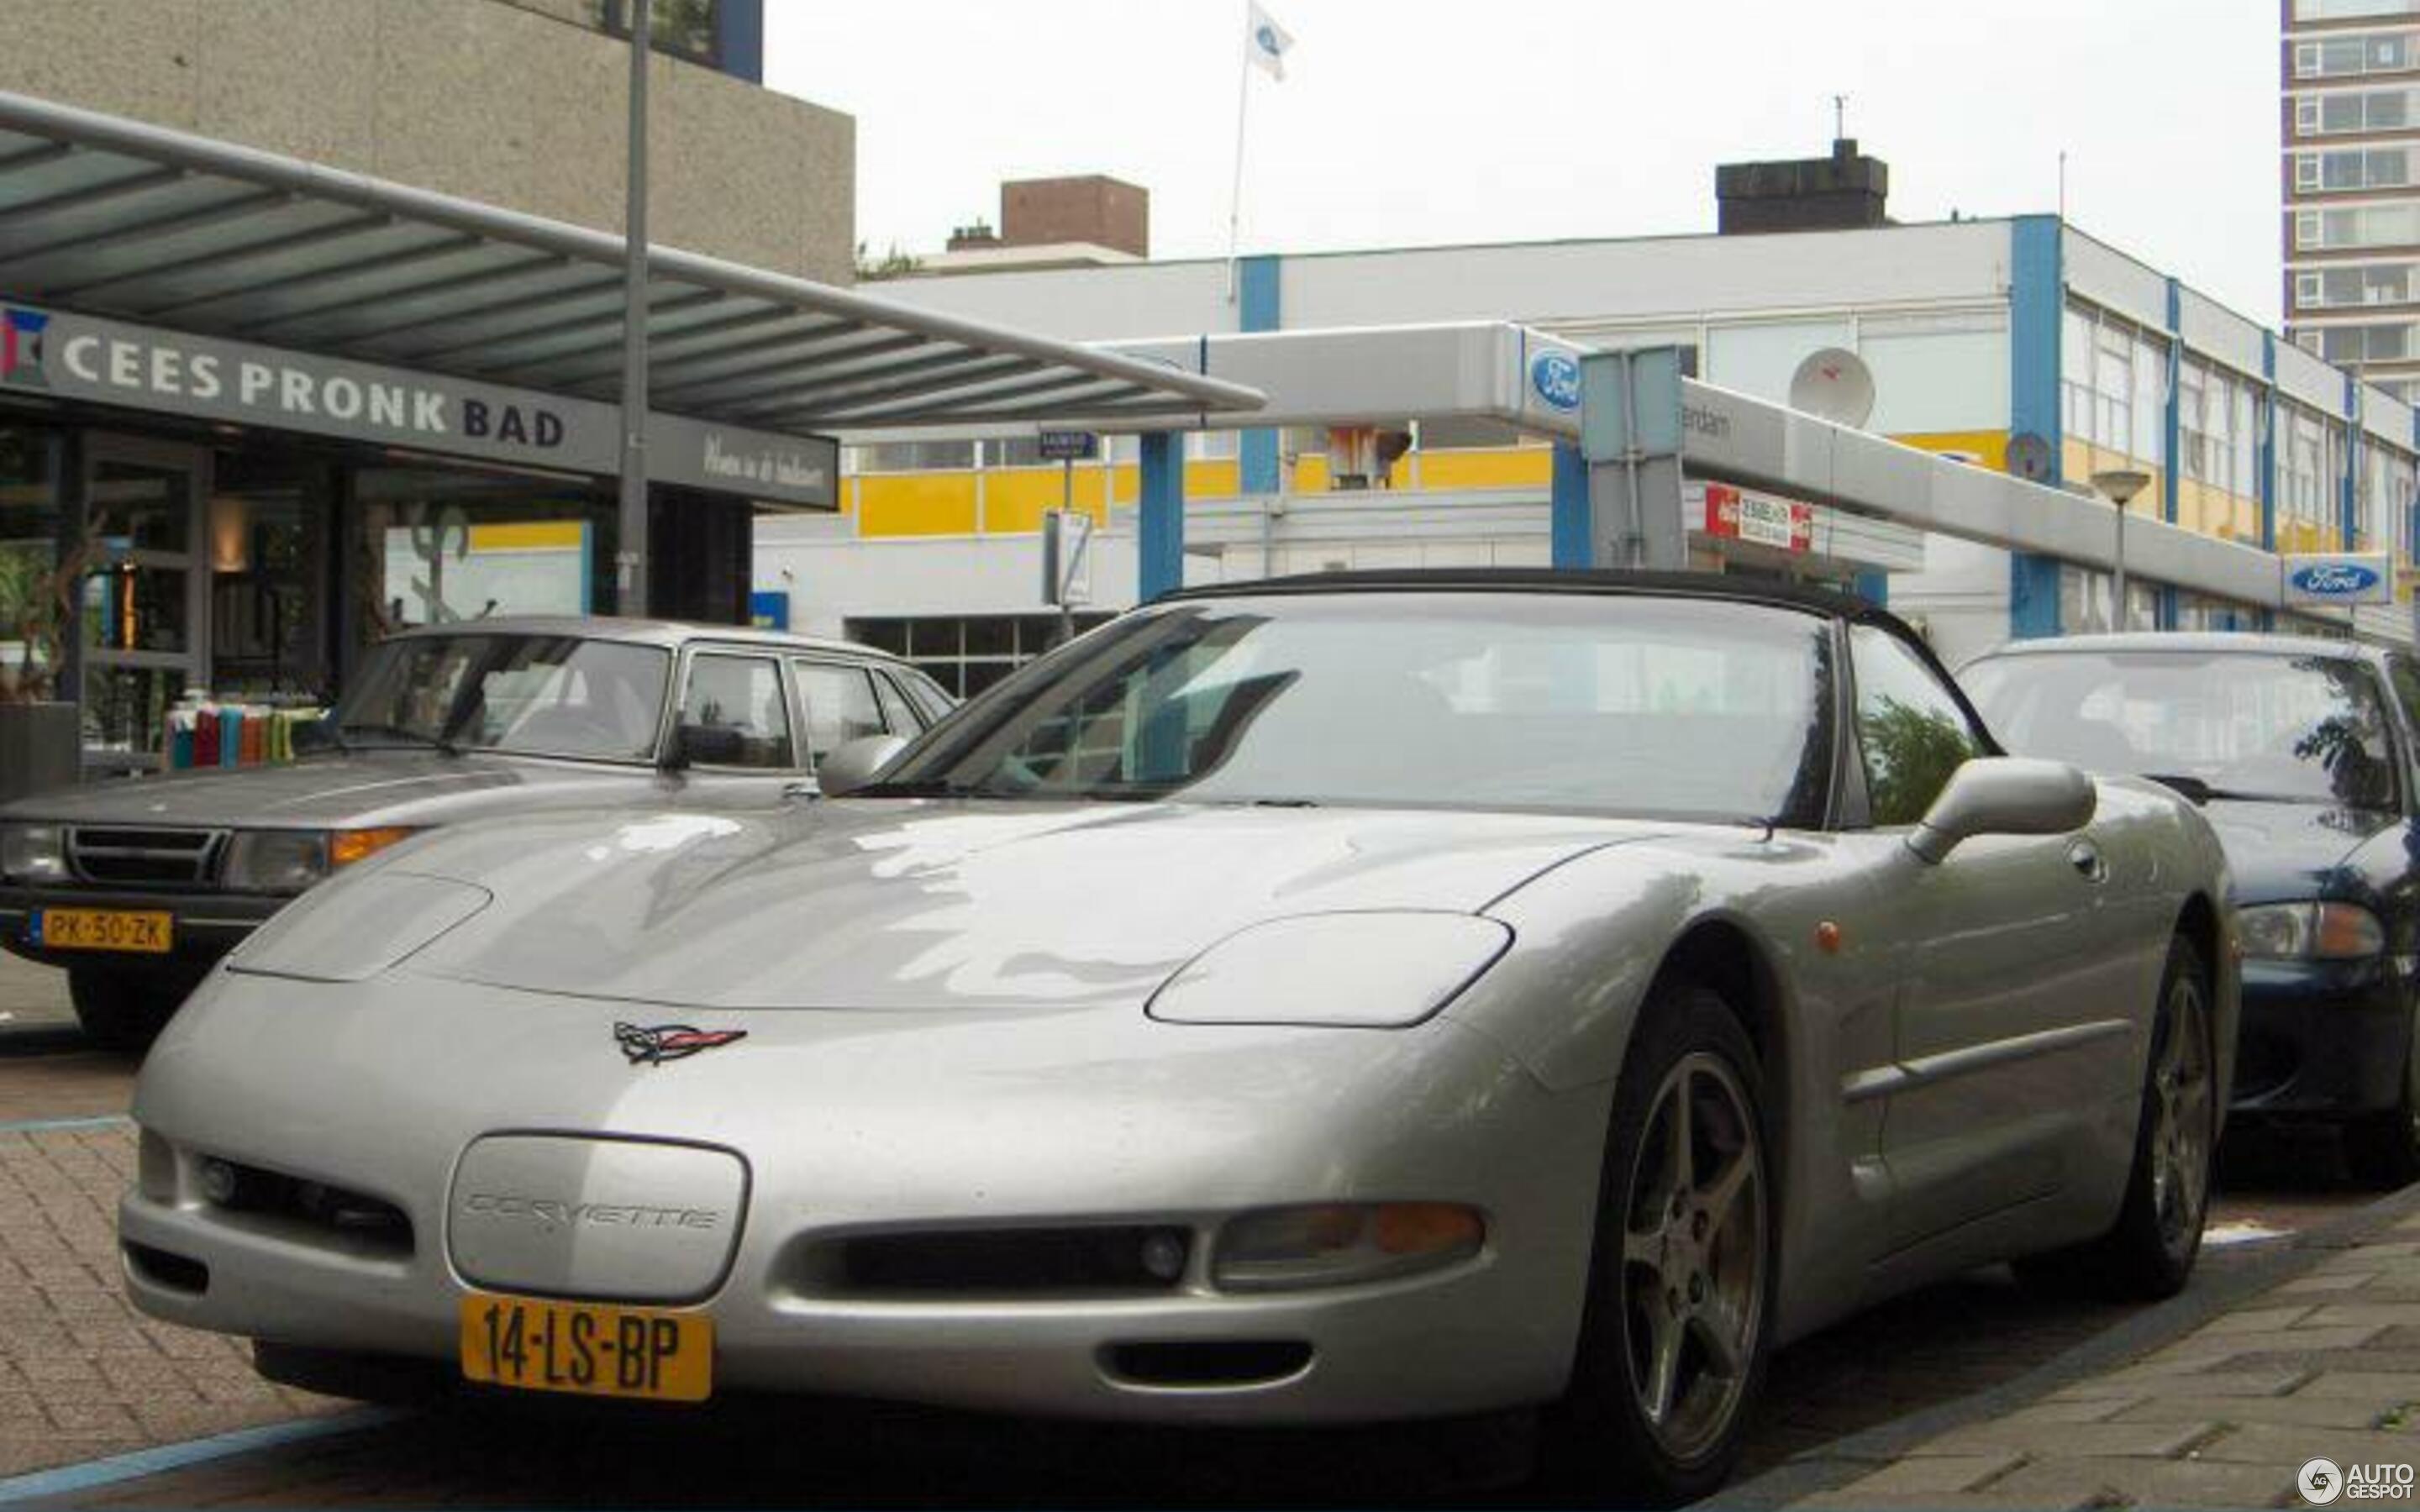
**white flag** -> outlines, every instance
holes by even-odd
[[[1249,8],[1248,54],[1251,62],[1280,81],[1284,79],[1284,56],[1294,44],[1293,37],[1269,16],[1255,0]]]

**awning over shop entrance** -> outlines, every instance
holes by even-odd
[[[0,288],[10,299],[216,337],[595,400],[619,397],[625,242],[615,236],[32,98],[0,92]],[[675,249],[650,249],[651,408],[717,423],[799,435],[845,428],[1040,420],[1179,425],[1259,406],[1255,390],[1158,363],[1014,332]]]

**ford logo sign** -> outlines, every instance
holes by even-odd
[[[1570,354],[1559,351],[1547,351],[1539,355],[1530,364],[1529,375],[1532,387],[1544,404],[1558,410],[1568,411],[1578,409],[1581,398],[1581,372],[1579,364]]]
[[[2381,580],[2380,573],[2367,566],[2351,563],[2319,563],[2296,568],[2289,575],[2289,581],[2298,592],[2317,596],[2339,597],[2359,595],[2375,588]]]

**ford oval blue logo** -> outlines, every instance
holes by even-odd
[[[1560,351],[1547,351],[1539,355],[1530,365],[1530,379],[1535,392],[1544,403],[1555,409],[1567,411],[1578,409],[1581,398],[1581,372],[1579,364],[1571,355]]]
[[[2320,563],[2304,565],[2289,573],[2289,581],[2298,592],[2317,596],[2354,596],[2372,590],[2381,580],[2381,574],[2368,566],[2352,563]]]

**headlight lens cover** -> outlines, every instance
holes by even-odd
[[[380,826],[330,831],[300,830],[240,831],[233,839],[222,877],[231,890],[282,894],[298,893],[322,880],[334,871],[368,857],[417,832],[407,826]]]
[[[1513,939],[1510,928],[1495,920],[1460,914],[1400,911],[1305,915],[1262,922],[1227,936],[1179,969],[1155,994],[1146,1008],[1152,1018],[1175,1023],[1403,1027],[1421,1023],[1444,1008],[1500,957]]]
[[[2384,931],[2376,915],[2355,903],[2317,901],[2261,905],[2239,909],[2235,919],[2244,956],[2257,959],[2365,959],[2381,954],[2385,948]]]
[[[388,869],[331,887],[287,907],[244,941],[228,961],[237,972],[330,982],[360,981],[378,976],[485,908],[493,895],[472,883]]]
[[[1212,1269],[1213,1284],[1225,1290],[1246,1291],[1294,1289],[1372,1282],[1446,1266],[1477,1255],[1485,1242],[1485,1221],[1477,1210],[1454,1203],[1392,1202],[1370,1204],[1327,1204],[1267,1210],[1245,1214],[1228,1223],[1218,1237]]]
[[[39,883],[66,881],[69,874],[65,856],[63,825],[13,823],[0,825],[0,876],[17,883]]]

